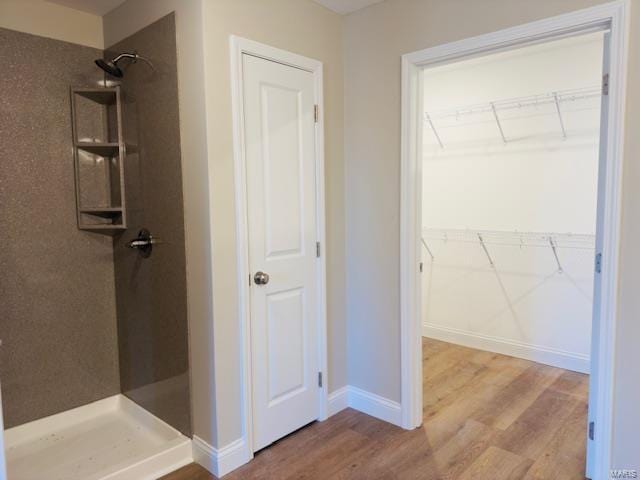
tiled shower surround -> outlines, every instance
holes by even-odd
[[[183,433],[190,435],[185,257],[174,16],[169,15],[108,49],[104,56],[111,59],[111,52],[135,51],[153,60],[155,71],[142,62],[126,68],[122,86],[124,113],[124,131],[127,148],[125,167],[129,229],[115,237],[78,230],[76,220],[69,87],[102,85],[104,77],[93,61],[104,54],[99,50],[0,28],[0,56],[3,60],[0,103],[0,272],[0,369],[5,427],[9,428],[101,399],[121,392]],[[124,245],[144,226],[164,242],[156,246],[150,258],[144,259]]]
[[[135,51],[153,61],[153,69],[142,61],[127,67],[121,84],[123,100],[123,130],[126,144],[130,145],[125,160],[125,187],[127,195],[128,230],[114,241],[115,268],[121,389],[124,394],[186,435],[190,435],[186,277],[178,92],[175,23],[172,13],[108,49],[105,56],[111,58],[122,52]],[[152,256],[144,260],[125,246],[144,227],[162,242],[153,248]]]
[[[95,86],[103,77],[92,62],[103,53],[99,50],[0,28],[0,54],[4,70],[0,77],[0,223],[0,340],[0,376],[5,424],[7,428],[82,405],[119,392],[119,384],[115,289],[112,239],[106,236],[86,233],[77,230],[69,89],[71,85]]]

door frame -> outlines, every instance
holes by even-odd
[[[318,120],[315,124],[315,147],[316,165],[315,172],[316,194],[316,235],[321,247],[321,255],[316,259],[318,297],[317,308],[319,368],[322,375],[322,387],[318,388],[319,402],[318,420],[326,420],[328,413],[328,380],[326,294],[326,245],[325,222],[324,130],[323,121],[323,64],[319,61],[238,36],[230,35],[231,85],[235,187],[235,198],[237,262],[238,308],[241,332],[242,394],[242,435],[248,452],[253,459],[252,361],[250,307],[250,299],[251,291],[247,281],[249,274],[249,249],[246,154],[244,138],[243,64],[242,57],[246,54],[313,73],[314,83],[314,101],[318,107]]]
[[[525,44],[530,44],[606,28],[611,29],[610,58],[608,143],[606,153],[606,183],[604,189],[604,217],[602,227],[603,240],[601,286],[600,329],[592,333],[598,340],[598,353],[594,363],[597,367],[596,407],[593,419],[598,427],[593,446],[593,478],[607,478],[611,462],[611,451],[613,420],[614,365],[621,210],[626,68],[628,54],[629,0],[618,0],[609,3],[454,42],[441,45],[407,54],[402,56],[401,139],[401,223],[400,232],[401,280],[401,390],[402,427],[410,429],[422,425],[422,366],[421,317],[420,237],[422,189],[422,115],[422,73],[426,67],[487,54]]]

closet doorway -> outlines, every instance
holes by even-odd
[[[554,449],[576,469],[584,468],[586,458],[588,378],[590,361],[598,184],[604,31],[536,44],[424,70],[424,104],[422,186],[422,309],[424,408],[426,415],[447,415],[438,390],[452,388],[466,390],[468,417],[512,440],[510,448],[498,445],[504,452],[535,461],[549,454],[544,445],[519,444],[523,421],[542,435],[552,437],[563,425],[577,433]],[[535,419],[540,410],[550,410],[544,419]]]
[[[548,467],[560,449],[552,445],[560,423],[571,442],[571,461],[594,479],[606,474],[610,464],[611,396],[619,224],[619,203],[623,113],[626,2],[616,2],[603,7],[589,9],[405,55],[403,59],[401,258],[403,426],[409,428],[421,425],[432,443],[447,429],[493,430],[500,442],[487,448],[486,455],[505,454],[505,462],[525,458]],[[566,455],[556,463],[568,463]]]

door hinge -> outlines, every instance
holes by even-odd
[[[319,107],[318,105],[314,105],[314,122],[317,123],[318,123],[319,119]]]
[[[588,435],[590,440],[594,441],[595,428],[595,424],[593,421],[589,423]]]
[[[423,262],[420,262],[419,266],[419,270],[421,274],[423,271],[424,266]]]
[[[601,273],[602,269],[602,253],[597,253],[595,259],[595,272],[599,274]]]
[[[322,372],[318,372],[318,387],[321,388],[322,388],[323,384]]]
[[[319,258],[320,258],[321,254],[321,247],[320,242],[316,242],[316,257]]]
[[[602,84],[602,94],[604,95],[608,95],[609,93],[609,75],[608,73],[603,75]]]

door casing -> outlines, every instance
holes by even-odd
[[[318,307],[317,313],[319,353],[318,363],[322,377],[322,387],[318,389],[319,399],[318,420],[327,419],[328,402],[327,324],[326,313],[326,248],[325,215],[324,153],[323,102],[323,64],[319,61],[234,35],[230,37],[231,78],[236,214],[238,308],[241,327],[242,397],[242,436],[249,461],[253,456],[253,433],[250,300],[249,272],[247,182],[246,157],[244,138],[243,77],[243,55],[250,55],[310,72],[314,79],[314,99],[318,109],[318,119],[315,125],[316,187],[316,232],[321,254],[316,260],[317,269]]]
[[[603,212],[602,229],[603,243],[599,319],[599,328],[592,333],[598,343],[597,358],[592,358],[592,369],[597,368],[597,386],[591,397],[596,403],[592,418],[596,425],[595,439],[590,446],[593,457],[588,465],[593,479],[608,478],[612,453],[614,372],[618,274],[620,236],[626,69],[628,50],[630,0],[619,0],[612,2],[554,17],[406,54],[402,58],[401,129],[401,225],[400,229],[401,285],[401,392],[402,426],[409,429],[422,425],[422,366],[421,317],[420,238],[422,182],[421,140],[422,132],[422,74],[425,67],[456,61],[529,44],[605,29],[610,30],[609,61],[609,106]]]

